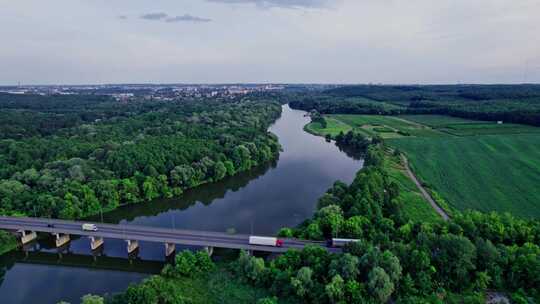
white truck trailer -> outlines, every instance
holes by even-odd
[[[283,243],[283,240],[273,237],[272,237],[271,237],[249,236],[249,244],[252,245],[270,246],[277,247],[282,247]]]

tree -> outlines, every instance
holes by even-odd
[[[214,172],[213,180],[216,181],[223,179],[226,175],[227,173],[227,169],[223,162],[219,161],[216,162],[213,170]]]
[[[196,256],[192,252],[188,250],[185,250],[175,256],[175,268],[176,272],[180,274],[182,276],[192,276],[197,270],[197,260]]]
[[[291,284],[295,291],[296,291],[296,295],[303,299],[307,299],[313,285],[313,278],[312,280],[313,271],[308,267],[302,267],[297,273],[296,277],[291,278]]]
[[[104,304],[104,300],[102,297],[95,295],[94,295],[89,294],[85,295],[81,298],[82,304]]]
[[[338,235],[340,230],[342,227],[344,222],[343,211],[339,206],[335,205],[330,205],[321,209],[317,212],[316,217],[320,224],[320,226],[325,236],[330,237],[334,237]]]
[[[399,259],[389,250],[384,251],[379,260],[378,265],[379,266],[384,269],[394,284],[397,284],[401,278],[402,270]]]
[[[319,222],[313,222],[308,225],[304,232],[305,238],[312,240],[320,240],[324,239],[324,236],[322,231],[318,223]]]
[[[260,299],[255,303],[258,304],[278,304],[278,299],[275,297],[267,297],[265,298]]]
[[[368,279],[368,285],[370,293],[379,301],[382,303],[386,303],[390,297],[394,290],[394,285],[391,281],[390,277],[387,274],[383,269],[379,267],[375,267],[369,274]]]
[[[330,302],[333,303],[339,303],[344,300],[344,289],[345,285],[343,280],[340,275],[335,275],[332,279],[330,283],[325,286],[325,290]]]
[[[470,273],[475,267],[474,260],[476,257],[476,249],[470,240],[464,237],[447,234],[437,238],[434,250],[438,253],[434,257],[434,262],[437,269],[437,274],[441,281],[453,287],[461,286],[462,287],[470,285],[471,279]]]
[[[329,275],[332,276],[339,275],[345,280],[355,280],[359,273],[359,259],[355,256],[348,253],[345,253],[332,260],[329,267]]]
[[[204,273],[205,273],[214,269],[215,267],[214,263],[208,253],[204,250],[201,250],[196,252],[195,256],[197,271]]]
[[[367,227],[371,224],[369,220],[366,217],[362,216],[352,216],[345,221],[343,225],[343,233],[346,237],[358,239],[362,238],[364,234],[364,230],[367,230]]]
[[[196,185],[197,183],[195,170],[189,165],[183,165],[175,167],[170,173],[172,185],[179,186],[185,189],[190,188]]]
[[[263,275],[265,271],[265,264],[263,259],[255,257],[249,255],[245,252],[241,251],[239,258],[237,262],[238,264],[238,268],[240,272],[245,278],[254,283],[259,283],[263,279]]]
[[[249,169],[251,165],[251,154],[248,148],[247,148],[243,145],[239,145],[233,149],[233,154],[232,156],[233,162],[237,171],[243,171]]]
[[[279,237],[292,238],[294,236],[294,232],[293,229],[284,227],[279,230],[278,235]]]
[[[157,190],[156,182],[155,178],[151,176],[147,176],[144,181],[142,187],[144,195],[144,200],[149,201],[159,197],[158,188]]]

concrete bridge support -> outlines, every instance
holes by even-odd
[[[70,235],[68,234],[54,233],[55,237],[55,244],[57,248],[63,246],[69,242],[70,242]]]
[[[98,249],[103,246],[104,242],[102,237],[99,237],[91,236],[89,237],[91,242],[90,245],[92,251],[94,251]]]
[[[209,246],[205,246],[207,247],[204,247],[204,249],[210,257],[211,257],[213,253],[214,247]]]
[[[174,243],[165,243],[165,255],[166,257],[170,257],[170,256],[174,255],[176,248],[176,247]]]
[[[33,241],[36,239],[37,239],[37,233],[33,231],[28,232],[24,230],[19,230],[18,232],[20,233],[21,237],[21,243],[24,245]]]
[[[127,240],[127,248],[128,254],[130,254],[137,250],[139,248],[139,244],[137,240]]]

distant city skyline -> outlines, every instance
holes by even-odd
[[[380,83],[389,84],[496,83],[540,83],[540,17],[540,0],[511,1],[505,0],[442,0],[438,1],[420,0],[407,1],[383,0],[131,0],[108,1],[104,0],[10,1],[5,0],[0,11],[0,33],[3,42],[0,51],[0,85],[97,84],[160,84],[295,83],[350,84]]]

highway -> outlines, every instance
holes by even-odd
[[[154,228],[154,227],[130,225],[119,225],[89,222],[71,221],[52,219],[33,218],[21,217],[0,217],[0,229],[15,231],[20,230],[50,233],[56,233],[83,236],[90,236],[114,239],[145,241],[193,246],[224,248],[282,253],[290,249],[301,249],[307,245],[312,244],[319,245],[331,252],[337,253],[341,252],[341,248],[327,248],[325,242],[306,241],[287,238],[283,238],[283,246],[279,247],[252,245],[249,244],[249,235],[242,235],[213,232],[173,229]],[[99,231],[86,231],[82,230],[82,223],[92,223],[97,225]]]

